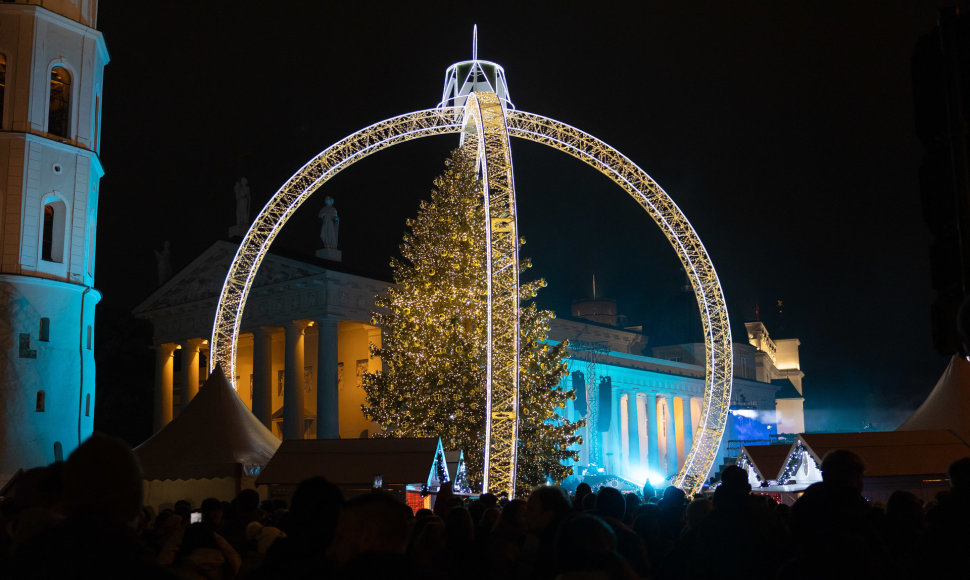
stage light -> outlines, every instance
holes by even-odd
[[[636,482],[640,482],[641,487],[648,482],[655,487],[662,486],[666,481],[664,477],[654,472],[644,469],[636,469],[632,471],[631,481]]]

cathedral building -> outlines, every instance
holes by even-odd
[[[95,373],[93,350],[94,311],[101,296],[94,286],[98,190],[103,171],[99,158],[100,118],[104,68],[109,59],[104,39],[96,28],[97,0],[4,0],[0,8],[0,256],[0,482],[8,479],[19,469],[45,465],[64,458],[93,432]]]
[[[239,398],[280,438],[359,438],[374,434],[380,427],[364,419],[362,373],[380,370],[381,362],[369,356],[369,344],[380,345],[382,331],[370,323],[375,298],[389,283],[353,273],[337,261],[270,253],[264,260],[252,288],[241,325],[234,381]],[[561,386],[576,389],[577,397],[564,411],[570,420],[586,419],[576,472],[581,476],[607,475],[638,486],[648,478],[658,482],[675,474],[683,463],[699,423],[704,393],[703,343],[651,347],[642,331],[617,326],[623,319],[607,301],[576,302],[570,316],[552,320],[549,341],[570,340],[569,371]],[[207,374],[207,340],[224,278],[238,245],[219,240],[134,309],[134,315],[152,322],[157,356],[155,390],[155,431],[165,426],[196,393]],[[734,345],[735,372],[731,411],[719,458],[736,457],[742,443],[777,441],[778,434],[804,431],[797,339],[772,340],[762,322],[747,323],[748,343]],[[303,377],[296,397],[287,397],[285,376],[292,367]],[[327,360],[336,361],[337,373],[319,372]]]

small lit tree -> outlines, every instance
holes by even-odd
[[[409,230],[401,246],[402,259],[391,261],[395,285],[379,296],[373,322],[383,329],[383,345],[371,353],[382,358],[383,372],[364,374],[363,386],[365,392],[364,415],[382,426],[382,436],[396,437],[440,436],[446,448],[465,450],[469,485],[475,490],[481,487],[485,439],[487,309],[485,217],[482,187],[475,170],[475,159],[458,149],[448,159],[444,173],[435,180],[430,202],[421,202],[417,218],[408,221]],[[568,448],[579,440],[574,433],[582,423],[572,423],[557,413],[575,393],[558,387],[565,373],[566,344],[548,345],[545,341],[553,314],[530,305],[520,308],[520,409],[517,488],[524,492],[549,480],[558,482],[572,472],[562,461],[575,456]],[[520,284],[522,301],[532,299],[545,282],[540,280]]]

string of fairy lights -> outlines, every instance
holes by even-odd
[[[443,174],[435,182],[429,201],[421,202],[417,216],[407,222],[408,230],[400,247],[401,257],[391,262],[395,285],[378,297],[379,310],[371,321],[384,330],[383,344],[372,352],[381,359],[383,371],[364,375],[365,415],[382,426],[384,436],[400,437],[440,436],[446,448],[465,450],[468,487],[478,489],[482,482],[486,428],[486,334],[485,217],[481,187],[476,175],[474,158],[460,148],[451,156]],[[517,489],[525,492],[549,479],[559,482],[572,472],[563,460],[576,458],[569,448],[577,443],[576,425],[557,413],[575,393],[557,387],[566,372],[565,345],[545,345],[551,314],[530,303],[520,309],[520,378]],[[522,283],[520,293],[524,299],[532,299],[545,284],[542,279]]]

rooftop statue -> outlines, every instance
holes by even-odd
[[[241,226],[248,227],[249,223],[250,197],[251,198],[247,177],[242,177],[236,183],[234,187],[234,191],[236,203],[236,225]]]
[[[324,245],[325,249],[337,249],[339,227],[339,219],[337,211],[333,206],[334,201],[332,197],[328,196],[325,199],[325,205],[320,211],[318,216],[322,221],[320,233],[320,237]]]

